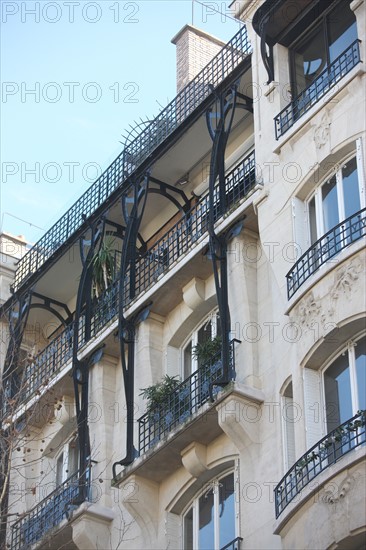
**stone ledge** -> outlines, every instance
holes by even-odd
[[[280,535],[289,521],[293,519],[299,510],[313,497],[322,490],[328,482],[344,471],[360,462],[365,461],[365,452],[363,448],[359,448],[349,453],[337,462],[326,469],[312,480],[295,498],[285,509],[276,520],[273,526],[273,534]],[[320,498],[315,498],[313,504],[318,502]]]

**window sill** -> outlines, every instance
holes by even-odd
[[[354,450],[337,462],[331,466],[314,479],[314,482],[308,484],[293,502],[289,504],[273,525],[273,533],[276,535],[284,535],[285,527],[291,519],[293,527],[296,520],[294,516],[300,511],[300,517],[302,512],[302,508],[307,504],[307,509],[312,506],[316,506],[318,503],[322,502],[329,505],[333,504],[332,498],[334,498],[334,502],[341,498],[339,492],[334,490],[335,487],[340,488],[344,481],[344,476],[331,483],[327,486],[330,481],[343,472],[350,469],[355,465],[365,460],[365,455],[364,448],[359,448]]]

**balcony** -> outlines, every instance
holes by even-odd
[[[10,386],[5,388],[5,399],[3,405],[3,410],[4,416],[8,415],[20,405],[26,402],[32,397],[41,393],[42,389],[47,387],[48,385],[71,359],[73,350],[72,345],[74,324],[72,323],[62,331],[59,335],[50,342],[35,359],[28,362],[24,369],[20,384],[12,390]]]
[[[296,97],[292,100],[290,104],[275,117],[275,127],[276,141],[282,136],[307,112],[330,90],[361,61],[359,46],[360,41],[356,40],[331,64],[305,89]]]
[[[219,550],[240,550],[241,548],[241,542],[244,540],[240,537],[238,537],[226,545],[222,548]]]
[[[76,472],[24,516],[20,520],[16,521],[12,527],[11,546],[12,550],[25,550],[38,543],[66,518],[68,518],[72,510],[77,508],[83,502],[89,498],[90,482],[90,469],[88,469],[85,476],[81,476],[81,472]],[[86,498],[80,499],[80,493],[86,489]],[[86,487],[80,486],[84,477]]]
[[[306,281],[312,275],[323,265],[349,245],[361,239],[366,233],[366,207],[337,225],[329,231],[317,241],[303,254],[286,275],[288,299],[290,299],[296,292]]]
[[[366,442],[366,411],[360,411],[359,413],[329,433],[311,448],[295,463],[278,484],[274,490],[276,518],[280,516],[285,509],[301,492],[313,479],[326,469],[340,460],[347,454]]]
[[[219,387],[214,384],[223,379],[223,368],[221,358],[221,352],[218,352],[210,361],[206,363],[186,379],[172,392],[167,397],[162,403],[150,410],[138,420],[139,430],[139,451],[140,455],[146,452],[179,426],[182,425],[191,418],[194,413],[212,398],[213,394],[217,393]],[[235,368],[234,361],[233,341],[231,344],[231,363],[229,366],[230,380],[234,379]]]
[[[96,212],[127,179],[148,160],[151,156],[168,138],[172,140],[175,132],[182,123],[188,120],[197,108],[207,100],[213,97],[213,92],[242,62],[252,52],[244,26],[212,60],[140,134],[125,148],[115,160],[96,181],[80,198],[51,228],[32,248],[19,262],[14,283],[14,290],[19,289],[36,271],[82,227],[86,219]]]
[[[148,290],[191,250],[201,242],[201,238],[207,233],[208,225],[209,198],[206,194],[142,256],[136,262],[135,270],[134,287],[131,288],[129,272],[126,276],[125,292],[124,299],[127,306]],[[18,394],[16,406],[25,402],[48,385],[51,380],[55,378],[72,358],[74,324],[72,322],[25,368],[23,379],[22,389]],[[223,214],[218,201],[215,206],[214,215],[215,222],[219,221],[225,214],[230,212],[240,205],[242,200],[249,196],[256,186],[255,163],[255,155],[254,151],[246,157],[231,171],[226,175],[226,206]],[[90,332],[90,338],[96,336],[108,323],[116,320],[118,315],[118,305],[119,283],[117,278],[114,282],[99,298],[94,305],[92,313]],[[79,350],[83,347],[87,341],[85,333],[85,322],[82,314],[79,329]],[[7,415],[11,408],[11,395],[8,395],[4,411]]]

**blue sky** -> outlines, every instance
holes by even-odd
[[[201,2],[188,0],[98,1],[11,1],[1,0],[2,37],[1,41],[1,229],[17,235],[22,234],[31,242],[35,242],[89,186],[117,155],[129,125],[140,119],[153,118],[176,95],[175,64],[175,46],[169,41],[185,24],[192,22],[192,6],[195,25],[227,42],[239,29],[239,23],[228,17],[230,1]]]

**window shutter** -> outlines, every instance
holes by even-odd
[[[165,521],[165,532],[166,542],[165,549],[177,549],[182,547],[181,541],[182,533],[182,528],[181,517],[178,515],[167,511]]]
[[[310,245],[309,236],[308,221],[306,203],[298,198],[293,196],[292,201],[292,219],[293,237],[294,241],[298,246],[299,248],[297,253],[297,257],[300,257],[308,249]]]
[[[166,353],[166,374],[170,376],[175,376],[180,375],[180,358],[181,354],[180,349],[168,345]]]
[[[321,377],[320,372],[304,368],[304,396],[305,412],[306,434],[306,444],[307,448],[311,447],[321,439],[323,435],[323,408],[321,398],[321,390],[320,386],[321,382]]]

